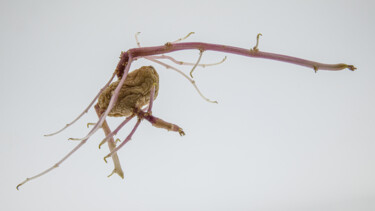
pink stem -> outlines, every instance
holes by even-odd
[[[240,55],[248,57],[252,57],[259,58],[268,59],[290,63],[307,67],[312,68],[315,70],[341,70],[347,68],[351,70],[357,69],[352,65],[348,65],[343,63],[335,64],[325,64],[317,62],[289,56],[279,54],[264,52],[260,51],[256,49],[247,49],[224,45],[206,43],[198,42],[186,42],[184,43],[167,43],[161,46],[148,47],[134,48],[129,50],[121,55],[121,59],[117,66],[118,76],[122,76],[124,65],[128,60],[130,55],[134,58],[155,55],[177,51],[184,50],[188,50],[195,49],[204,51],[208,50],[228,53]]]

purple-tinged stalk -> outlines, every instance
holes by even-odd
[[[165,129],[169,131],[177,132],[182,136],[186,135],[185,134],[181,127],[178,126],[178,125],[167,122],[159,118],[152,115],[147,115],[149,114],[142,112],[144,111],[140,111],[139,114],[141,116],[143,116],[143,118],[150,122],[154,127],[161,128]]]
[[[162,54],[174,52],[176,51],[196,49],[200,51],[214,51],[227,53],[250,57],[267,59],[279,61],[293,64],[307,67],[312,69],[316,71],[319,70],[329,70],[334,71],[346,69],[346,68],[353,71],[356,69],[353,65],[348,65],[343,63],[335,64],[326,64],[290,56],[260,51],[257,48],[247,49],[225,45],[214,44],[199,42],[170,43],[169,42],[164,45],[160,46],[148,47],[134,48],[127,51],[122,54],[119,62],[116,69],[117,70],[117,74],[120,78],[122,76],[125,65],[128,61],[130,54],[134,59],[138,58]]]

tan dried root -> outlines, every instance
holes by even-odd
[[[133,113],[135,108],[141,108],[149,103],[150,97],[150,91],[153,85],[155,85],[155,94],[154,98],[158,97],[159,83],[159,76],[155,69],[151,66],[144,66],[140,68],[129,73],[123,85],[120,90],[118,99],[112,109],[108,114],[108,116],[120,117],[125,117],[129,116]],[[112,94],[118,85],[118,81],[111,84],[105,89],[99,97],[98,101],[98,105],[101,110],[105,110],[108,107]]]

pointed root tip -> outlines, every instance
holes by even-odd
[[[225,56],[222,61],[221,63],[223,63],[225,60],[226,62],[227,56]]]
[[[45,137],[53,136],[59,133],[60,132],[54,132],[56,133],[52,133],[43,135]]]
[[[67,140],[78,141],[82,140],[84,139],[78,138],[70,138]]]
[[[101,147],[106,141],[106,139],[103,139],[101,143],[99,145],[99,149],[101,149]]]
[[[109,163],[107,161],[107,158],[110,156],[105,156],[104,159],[105,163]]]
[[[357,68],[353,65],[347,65],[347,68],[352,71],[355,71]]]
[[[116,173],[118,175],[123,179],[124,179],[124,175],[121,169],[119,172],[117,169],[114,169],[111,174],[107,176],[108,178],[112,176],[112,175]]]
[[[115,172],[115,170],[113,170],[112,173],[107,176],[108,178],[112,176]]]

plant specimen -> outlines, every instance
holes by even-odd
[[[182,136],[185,134],[181,127],[163,120],[153,115],[152,110],[153,103],[158,94],[159,86],[159,76],[155,69],[151,66],[144,66],[136,70],[129,72],[132,62],[142,58],[161,65],[168,69],[172,69],[183,76],[190,81],[193,86],[204,100],[213,103],[218,103],[208,99],[201,93],[193,79],[193,71],[199,66],[205,67],[219,64],[225,61],[226,57],[220,62],[212,64],[200,64],[201,57],[205,51],[216,51],[245,56],[275,60],[294,64],[312,68],[315,72],[319,70],[339,70],[348,69],[354,71],[356,68],[352,65],[348,65],[343,63],[335,64],[325,64],[294,57],[272,53],[264,52],[258,49],[260,33],[257,35],[256,44],[253,48],[247,49],[224,45],[196,42],[179,42],[190,36],[191,33],[184,37],[172,42],[168,42],[161,46],[147,47],[141,47],[138,38],[139,32],[135,37],[137,42],[138,48],[133,48],[121,53],[119,62],[109,81],[103,87],[84,111],[75,119],[60,130],[54,133],[44,136],[51,136],[61,132],[73,124],[86,113],[94,104],[98,100],[97,104],[94,107],[99,118],[89,133],[84,138],[71,138],[68,140],[76,140],[81,142],[75,148],[53,166],[38,174],[25,180],[17,186],[17,190],[22,185],[47,173],[56,168],[87,142],[90,137],[101,128],[105,133],[106,136],[99,145],[99,149],[104,143],[107,143],[111,152],[103,158],[107,163],[107,158],[111,157],[114,164],[114,169],[110,175],[117,174],[123,179],[124,175],[116,152],[127,143],[135,132],[142,120],[148,120],[153,126],[177,132]],[[172,57],[163,54],[190,49],[195,49],[199,51],[199,57],[195,63],[189,63],[176,60]],[[113,138],[123,126],[136,116],[137,122],[127,137],[117,146]],[[125,119],[115,130],[111,131],[106,121],[106,116],[121,117],[125,117]],[[169,60],[178,65],[191,65],[190,77],[182,71],[173,66],[164,63],[163,60]],[[112,83],[113,79],[117,76],[118,80]]]

